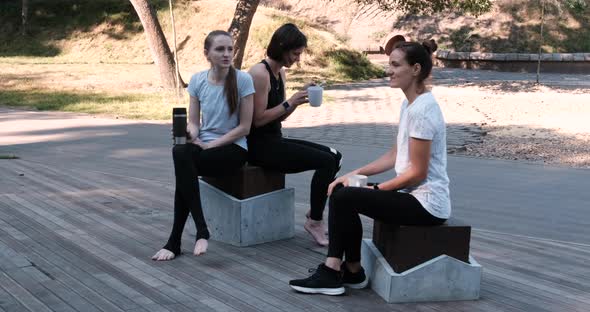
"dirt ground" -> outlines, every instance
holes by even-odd
[[[487,133],[483,138],[483,143],[468,145],[459,154],[477,157],[507,159],[528,161],[582,168],[590,168],[590,124],[587,120],[590,116],[590,96],[587,89],[561,89],[522,83],[515,87],[503,82],[489,82],[480,84],[435,86],[433,90],[442,106],[447,123],[474,124],[482,127]],[[0,67],[0,89],[23,89],[30,88],[54,90],[128,92],[141,93],[158,91],[157,73],[154,65],[104,64],[10,64],[2,63]],[[392,99],[393,103],[399,103],[397,99]],[[188,79],[189,75],[185,72],[184,77]]]
[[[582,168],[590,168],[590,108],[590,96],[587,89],[559,89],[529,84],[520,85],[521,90],[505,90],[501,82],[467,86],[435,86],[434,91],[442,106],[447,123],[475,123],[488,133],[483,138],[483,143],[467,145],[464,151],[458,153],[478,157],[528,161]]]

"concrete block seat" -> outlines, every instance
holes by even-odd
[[[294,188],[285,188],[285,175],[258,167],[246,165],[234,174],[222,177],[203,177],[199,180],[203,210],[212,239],[237,246],[248,246],[283,239],[292,238],[294,234]]]
[[[467,300],[479,299],[482,268],[469,254],[469,250],[471,227],[455,219],[450,219],[445,224],[438,226],[408,226],[390,225],[375,221],[373,231],[373,239],[364,239],[362,243],[362,263],[370,280],[370,287],[389,303],[432,301]]]

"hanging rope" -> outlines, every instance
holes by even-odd
[[[175,80],[176,98],[177,106],[181,105],[180,104],[180,97],[181,97],[179,84],[179,78],[180,76],[179,71],[179,67],[177,53],[177,47],[176,36],[175,23],[173,9],[173,4],[172,0],[169,0],[169,3],[171,20],[173,36],[173,51],[175,66]]]

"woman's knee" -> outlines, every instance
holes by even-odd
[[[350,203],[351,193],[349,187],[344,187],[341,183],[335,187],[329,199],[329,218],[337,222],[349,222],[357,213],[356,207]]]
[[[335,175],[339,170],[341,166],[342,154],[338,151],[332,148],[331,147],[329,153],[324,152],[320,154],[314,156],[314,158],[320,162],[321,167],[334,172]]]
[[[334,188],[331,195],[330,194],[329,202],[329,206],[332,207],[332,206],[337,207],[348,207],[347,203],[350,201],[352,194],[352,192],[351,192],[353,188],[349,187],[344,187],[344,185],[342,184],[337,184]]]
[[[335,168],[335,173],[337,173],[340,169],[341,168],[343,155],[337,150],[329,146],[330,152],[332,155],[332,167]]]
[[[175,145],[172,149],[173,158],[174,162],[183,161],[187,161],[191,159],[191,150],[189,145],[187,144],[178,144],[180,145]]]

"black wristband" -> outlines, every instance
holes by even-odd
[[[290,103],[289,105],[288,101],[286,101],[282,103],[282,105],[285,109],[287,111],[290,107]]]
[[[375,183],[374,185],[373,183],[373,189],[376,190],[380,190],[379,185],[379,183]]]

